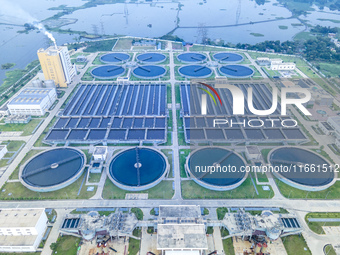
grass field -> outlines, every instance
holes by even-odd
[[[235,255],[235,253],[233,243],[233,239],[231,238],[227,238],[229,239],[224,239],[222,240],[223,244],[223,248],[225,255]],[[224,237],[229,235],[229,233],[227,229],[223,228],[220,229],[221,233],[221,236]]]
[[[88,45],[84,52],[90,52],[107,51],[111,51],[113,47],[117,40],[118,39],[113,39],[111,40],[105,40],[99,41],[87,42],[86,44]]]
[[[168,153],[173,151],[170,149],[161,149],[161,150],[168,159],[169,167],[170,165],[169,174],[169,178],[172,178],[173,176],[173,158],[172,154],[170,154]]]
[[[69,255],[75,255],[77,254],[77,250],[80,240],[81,239],[73,236],[60,236],[57,241],[56,244],[56,254]]]
[[[109,178],[107,178],[105,184],[102,196],[105,199],[125,199],[125,195],[128,193],[148,193],[148,198],[151,199],[170,199],[174,196],[174,192],[172,188],[172,181],[163,181],[159,183],[159,184],[152,188],[144,191],[136,192],[131,192],[123,190],[114,185]]]
[[[130,50],[130,49],[132,46],[132,39],[128,38],[122,38],[124,39],[119,39],[117,43],[114,48],[115,52],[117,49],[117,51],[122,50]]]
[[[7,150],[10,151],[16,151],[26,142],[20,141],[4,141],[0,144],[3,145],[7,144],[5,145],[7,145]]]
[[[317,234],[325,234],[324,230],[323,230],[322,226],[340,226],[340,222],[309,222],[308,219],[311,218],[340,218],[340,213],[338,212],[329,212],[325,213],[321,212],[312,212],[314,213],[309,213],[305,216],[305,220],[308,226],[311,230]]]
[[[182,149],[180,150],[179,151],[180,167],[180,175],[182,178],[186,178],[187,176],[185,169],[185,165],[187,156],[188,156],[191,151],[190,149]]]
[[[101,177],[101,173],[90,173],[89,175],[88,182],[93,183],[97,183],[99,182]]]
[[[288,255],[312,255],[312,254],[307,245],[305,240],[302,235],[290,235],[292,236],[283,237],[282,240],[285,247],[286,251]]]
[[[266,199],[272,198],[274,194],[270,186],[270,191],[264,191],[260,185],[256,185],[259,195],[256,194],[255,189],[250,178],[247,178],[240,186],[232,190],[228,191],[215,191],[204,188],[193,181],[182,181],[182,195],[184,199],[253,199],[251,198],[257,199],[261,198]]]
[[[135,255],[139,252],[140,248],[140,240],[135,239],[130,237],[129,240],[128,254],[131,255]]]
[[[315,63],[320,66],[320,71],[324,74],[329,77],[339,77],[340,73],[340,65],[338,64],[334,64],[322,62]]]
[[[320,191],[310,192],[294,188],[282,182],[277,179],[275,179],[277,185],[282,195],[286,197],[286,198],[295,199],[339,199],[340,197],[340,181],[337,181],[335,184],[328,188],[324,190]]]
[[[49,200],[72,199],[88,199],[94,195],[98,187],[94,186],[94,191],[89,192],[86,190],[88,186],[83,185],[79,196],[77,195],[82,182],[84,177],[84,173],[78,180],[66,187],[59,190],[54,191],[50,192],[35,192],[28,189],[19,182],[9,182],[5,183],[1,189],[5,189],[6,191],[0,193],[0,200],[43,200],[47,199]]]
[[[19,131],[23,131],[22,136],[32,135],[32,133],[34,130],[42,120],[43,119],[32,119],[29,123],[25,124],[8,124],[0,125],[0,132],[4,132],[8,131],[9,132]]]

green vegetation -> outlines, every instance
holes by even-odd
[[[2,70],[6,70],[11,68],[15,66],[15,63],[4,63],[6,64],[2,64],[1,67]]]
[[[264,191],[260,185],[256,185],[259,195],[256,194],[252,181],[248,177],[240,186],[232,190],[228,191],[215,191],[204,188],[193,181],[182,181],[182,195],[184,199],[249,199],[253,198],[256,199],[261,198],[268,199],[273,197],[274,193],[270,187],[270,191]]]
[[[203,213],[205,215],[209,215],[209,210],[206,208],[204,208]]]
[[[31,135],[34,130],[42,120],[43,119],[31,119],[32,120],[28,123],[26,124],[8,124],[0,125],[0,132],[7,132],[5,131],[12,132],[18,132],[23,131],[22,136],[26,136]]]
[[[256,173],[258,181],[261,182],[268,182],[268,179],[266,173],[258,172]]]
[[[286,197],[286,198],[295,199],[339,199],[340,197],[340,181],[335,182],[335,184],[328,188],[324,190],[320,191],[306,191],[294,188],[288,185],[277,179],[275,179],[277,185],[282,195]]]
[[[211,227],[207,227],[206,234],[213,234],[214,230],[213,227],[209,226]]]
[[[303,236],[301,235],[289,235],[291,236],[283,237],[282,240],[284,245],[287,253],[289,255],[297,255],[295,254],[304,255],[312,255],[311,251],[309,249]]]
[[[7,144],[5,145],[7,145],[7,150],[10,151],[15,151],[19,150],[19,148],[26,142],[20,141],[4,141],[0,144],[3,145]]]
[[[141,237],[141,229],[138,227],[134,229],[132,235],[136,237]]]
[[[80,240],[80,238],[72,236],[59,236],[56,243],[52,243],[50,247],[54,252],[54,253],[66,255],[75,255],[77,254],[77,250]]]
[[[138,251],[139,253],[140,247],[140,240],[135,239],[130,237],[129,240],[128,254],[131,255],[137,255]]]
[[[118,51],[121,50],[130,50],[132,46],[132,39],[128,38],[122,38],[120,39],[119,39],[114,48],[115,52],[117,49]]]
[[[76,49],[81,47],[85,47],[87,48],[82,51],[84,52],[88,52],[92,53],[100,51],[111,51],[113,47],[117,40],[118,39],[111,39],[107,40],[91,41],[90,41],[82,43],[68,45],[69,50],[73,48],[74,49]]]
[[[222,220],[227,212],[228,212],[228,208],[224,207],[220,207],[216,209],[218,220]]]
[[[150,215],[155,215],[155,209],[153,207],[150,211]]]
[[[37,140],[34,145],[34,147],[44,147],[49,146],[51,145],[47,145],[42,142],[45,137],[47,134],[49,130],[54,124],[57,119],[55,116],[47,126],[40,136]]]
[[[179,157],[180,163],[179,161],[180,167],[180,175],[182,178],[186,178],[187,176],[185,169],[185,167],[186,159],[191,151],[190,149],[180,149],[179,152]]]
[[[31,158],[35,155],[41,152],[43,150],[30,150],[25,156],[12,173],[9,178],[11,180],[15,179],[19,179],[19,172],[20,166],[23,166],[26,162],[27,160]]]
[[[161,149],[161,150],[164,154],[167,157],[168,161],[170,167],[168,176],[171,178],[173,177],[173,161],[172,150],[170,149]],[[170,153],[171,151],[171,155]]]
[[[148,227],[147,230],[148,235],[149,234],[153,234],[154,232],[154,227]]]
[[[332,245],[329,244],[324,247],[325,254],[330,255],[336,255],[336,253]]]
[[[235,255],[234,246],[233,247],[233,242],[232,238],[222,239],[223,244],[223,248],[225,255]],[[221,233],[221,236],[224,237],[229,235],[229,233],[227,229],[226,228],[222,228],[220,229]]]
[[[109,211],[96,211],[100,214],[99,215],[103,216],[107,216],[113,213],[115,213],[115,210],[111,210]],[[86,214],[90,212],[88,211],[77,211],[76,209],[72,211],[71,210],[70,214]]]
[[[260,33],[252,33],[254,32],[251,33],[249,34],[255,37],[264,37],[264,35]]]
[[[340,73],[340,64],[329,63],[323,62],[319,62],[315,63],[317,67],[322,73],[328,77],[339,77]]]
[[[340,213],[338,212],[312,212],[314,213],[309,213],[305,216],[305,220],[308,226],[311,230],[317,234],[325,234],[325,233],[322,227],[325,226],[340,226],[340,221],[336,222],[321,222],[323,221],[317,222],[309,222],[308,219],[313,218],[335,218],[340,219]]]
[[[5,183],[1,189],[5,189],[6,191],[0,193],[0,200],[50,200],[71,199],[87,199],[95,195],[97,187],[95,186],[93,191],[89,192],[87,190],[87,186],[85,185],[82,186],[79,196],[77,195],[84,177],[84,173],[78,180],[66,187],[59,190],[54,191],[50,192],[35,192],[28,189],[19,182],[9,182]]]
[[[48,219],[49,222],[51,223],[55,215],[56,217],[57,215],[57,214],[55,210],[53,208],[51,214],[46,213],[46,215]]]
[[[279,29],[283,30],[287,30],[288,28],[288,26],[283,25],[279,25]]]
[[[90,173],[89,175],[88,182],[93,183],[97,183],[99,182],[101,177],[101,173]]]
[[[138,220],[143,220],[143,213],[141,209],[139,208],[131,208],[131,213],[134,213],[136,216]]]
[[[173,197],[174,193],[172,186],[173,181],[163,181],[159,183],[159,184],[152,188],[144,191],[135,192],[131,192],[120,189],[112,183],[110,179],[108,178],[107,177],[104,187],[103,193],[102,195],[104,199],[125,199],[125,195],[128,193],[148,193],[148,198],[151,199],[170,199]]]

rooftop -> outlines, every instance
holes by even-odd
[[[20,228],[31,227],[35,227],[42,213],[45,213],[43,208],[39,209],[1,209],[0,212],[0,228],[13,228],[17,227]]]
[[[105,146],[97,146],[97,148],[96,146],[93,154],[98,155],[104,155],[107,151],[107,147]]]
[[[200,206],[192,205],[186,205],[184,206],[160,206],[160,214],[159,212],[160,218],[199,218],[201,217],[201,213]]]
[[[157,249],[161,250],[166,249],[207,249],[208,247],[206,234],[204,225],[202,224],[189,225],[183,224],[159,224],[158,226],[157,245]]]
[[[18,96],[14,97],[8,105],[21,105],[30,104],[34,105],[36,104],[40,104],[43,99],[49,94],[51,90],[54,90],[54,88],[25,88],[27,89],[23,89]]]

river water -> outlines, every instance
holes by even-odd
[[[291,12],[282,6],[275,0],[269,0],[263,5],[257,5],[253,0],[211,0],[207,1],[193,0],[183,0],[179,3],[171,0],[164,0],[151,3],[121,3],[102,5],[90,8],[78,10],[62,17],[76,20],[75,23],[63,26],[62,28],[87,32],[112,35],[128,35],[146,37],[159,37],[171,31],[176,35],[190,42],[201,42],[203,33],[213,40],[222,40],[232,43],[248,43],[252,44],[268,40],[291,40],[293,36],[305,29],[299,20],[291,17]],[[15,5],[11,2],[5,11],[0,12],[0,65],[9,62],[17,64],[14,68],[23,68],[29,63],[37,58],[36,52],[39,48],[48,46],[48,41],[43,34],[33,30],[26,34],[20,34],[16,32],[24,28],[8,24],[22,25],[28,21],[34,19],[41,21],[59,12],[55,10],[48,10],[48,8],[64,5],[71,6],[81,6],[85,2],[81,0],[16,0]],[[300,18],[313,25],[339,26],[340,18],[338,11],[331,11],[326,8],[322,11],[314,6],[314,11]],[[76,35],[53,33],[59,45],[69,42],[74,42]],[[5,77],[6,70],[0,70],[0,85]],[[8,0],[2,0],[8,6]]]

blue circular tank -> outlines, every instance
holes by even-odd
[[[144,147],[137,147],[135,148],[127,149],[115,155],[110,164],[108,170],[108,174],[110,178],[118,187],[129,190],[144,190],[152,187],[159,183],[165,175],[168,169],[168,165],[164,156],[159,152],[153,149]]]
[[[110,64],[111,63],[122,63],[126,62],[130,59],[130,55],[125,53],[107,53],[109,54],[102,55],[100,58],[100,60],[104,63]]]
[[[84,153],[76,149],[70,148],[58,148],[44,151],[35,156],[26,163],[20,172],[19,176],[25,186],[32,190],[36,191],[45,192],[60,189],[70,184],[79,178],[84,168],[85,161],[85,157]]]
[[[220,52],[222,53],[217,53],[213,55],[213,58],[217,61],[221,62],[222,63],[238,63],[242,61],[244,59],[242,55],[236,53],[226,52]]]
[[[184,63],[202,63],[208,58],[203,54],[199,53],[187,52],[188,53],[183,53],[178,55],[177,58],[180,61]]]
[[[100,66],[95,68],[91,70],[91,74],[94,78],[103,79],[113,79],[120,76],[125,73],[125,68],[121,67],[123,66],[111,65],[103,65],[105,66]]]
[[[142,63],[149,64],[157,64],[162,62],[166,60],[166,56],[164,54],[158,53],[145,53],[137,56],[136,60]]]
[[[190,174],[197,183],[207,188],[215,190],[229,190],[237,187],[245,180],[246,176],[246,172],[241,172],[241,167],[245,167],[245,161],[238,155],[230,150],[218,147],[211,147],[207,148],[199,149],[193,152],[187,160],[186,167]],[[228,172],[218,171],[207,173],[206,170],[211,166],[226,168],[230,166],[234,166],[237,171],[234,172],[230,171]]]
[[[161,66],[151,65],[145,65],[143,66],[139,66],[133,70],[133,72],[134,76],[135,76],[142,79],[156,79],[161,77],[165,75],[167,71],[166,70],[165,68]]]
[[[201,65],[186,65],[188,66],[183,66],[178,69],[179,74],[184,77],[189,78],[205,78],[209,77],[212,73],[212,70],[209,68],[205,66]]]
[[[219,68],[219,72],[223,75],[232,78],[248,78],[254,75],[254,70],[249,67],[242,65],[226,65]]]

